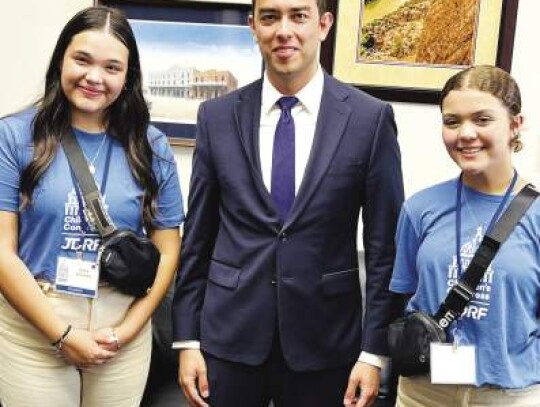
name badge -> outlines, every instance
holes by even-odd
[[[476,384],[476,365],[475,346],[462,346],[454,344],[442,343],[436,343],[434,342],[430,344],[431,384]]]
[[[99,273],[99,266],[94,262],[75,258],[59,257],[57,265],[55,287],[56,292],[92,298],[96,298],[98,293]]]

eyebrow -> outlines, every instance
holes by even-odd
[[[76,50],[75,49],[74,54],[84,56],[90,59],[94,59],[94,57],[89,53],[85,51],[81,50]],[[115,59],[110,59],[105,62],[112,63],[121,65],[125,65],[124,64],[122,61]]]
[[[488,114],[492,115],[495,114],[495,111],[491,109],[484,109],[477,111],[472,114],[476,115],[483,114]]]
[[[495,115],[495,111],[490,109],[480,109],[482,110],[475,111],[470,114],[470,116],[487,115]],[[446,113],[444,112],[442,113],[443,117],[449,117],[462,116],[462,115],[458,113],[448,112]]]
[[[300,7],[296,7],[289,10],[286,11],[288,12],[308,11],[311,9],[310,6],[304,6]],[[261,8],[257,11],[260,13],[270,13],[274,12],[275,13],[280,12],[275,8]]]

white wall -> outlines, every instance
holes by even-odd
[[[19,1],[3,1],[0,5],[0,53],[1,57],[0,72],[0,116],[21,108],[36,99],[43,90],[45,73],[54,45],[63,26],[78,10],[93,4],[93,0],[23,0]]]
[[[38,95],[43,85],[43,78],[49,57],[61,27],[77,10],[92,4],[93,0],[25,0],[5,3],[0,14],[0,54],[2,58],[0,69],[0,116],[23,106]],[[393,103],[398,127],[407,195],[434,183],[456,175],[457,169],[448,157],[442,143],[439,111],[437,106],[416,104]],[[540,36],[540,28],[536,17],[540,15],[540,2],[536,0],[520,0],[514,51],[512,73],[522,88],[523,108],[526,119],[526,128],[523,134],[525,149],[516,155],[516,164],[520,173],[540,185],[540,112],[538,106],[538,96],[540,92],[538,45],[537,41]],[[175,145],[174,149],[178,162],[185,201],[188,189],[192,149]]]
[[[540,108],[538,103],[540,95],[540,79],[539,74],[540,58],[538,54],[538,41],[540,37],[540,27],[538,23],[538,16],[540,16],[540,3],[536,0],[521,0],[519,7],[513,58],[512,74],[520,85],[522,94],[523,110],[525,117],[525,128],[523,132],[524,150],[516,155],[516,162],[518,169],[530,180],[540,187]]]

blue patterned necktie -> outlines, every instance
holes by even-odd
[[[297,97],[281,97],[277,103],[281,109],[281,114],[277,125],[274,139],[272,161],[271,188],[271,195],[282,220],[286,220],[295,197],[295,130],[294,121],[291,112],[292,107],[298,103]]]

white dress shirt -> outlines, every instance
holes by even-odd
[[[295,194],[298,192],[310,154],[315,132],[324,83],[324,75],[320,66],[314,77],[295,95],[299,101],[291,110],[295,125]],[[267,189],[271,190],[272,159],[274,136],[281,112],[280,107],[276,104],[283,95],[270,83],[265,74],[262,90],[259,138],[261,170],[264,183]]]
[[[312,146],[324,87],[324,75],[320,65],[315,75],[295,96],[300,100],[292,109],[291,113],[295,123],[295,193],[297,193],[301,184],[308,161]],[[262,89],[260,126],[259,131],[259,138],[261,170],[264,183],[267,189],[271,190],[272,159],[274,136],[281,112],[277,102],[283,95],[270,83],[265,72]],[[381,368],[387,364],[389,358],[362,351],[359,357],[359,361]],[[200,341],[189,341],[173,342],[173,349],[200,349]]]

